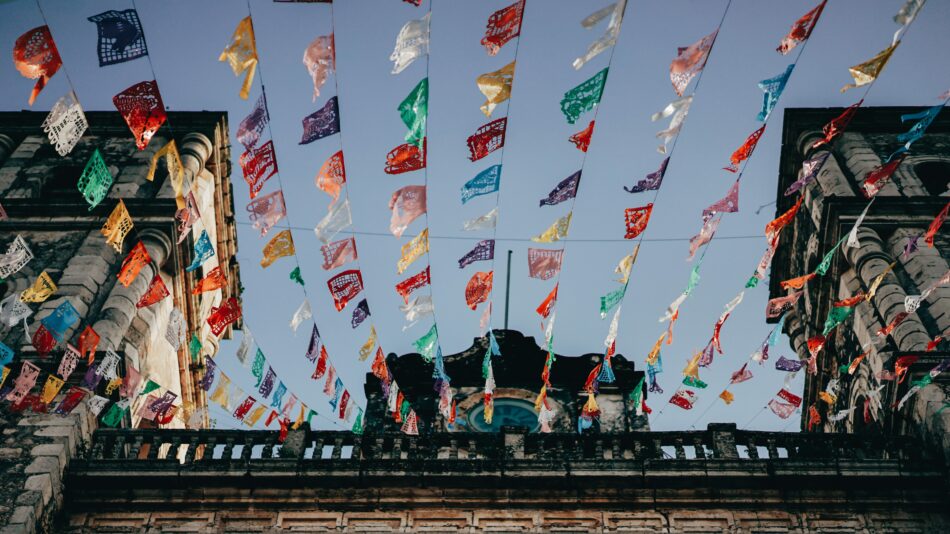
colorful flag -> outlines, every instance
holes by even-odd
[[[818,275],[824,276],[827,272],[830,267],[833,260],[834,256],[844,239],[842,239],[830,250],[825,254],[822,260],[816,268],[814,272]]]
[[[475,310],[478,304],[487,301],[492,289],[493,275],[493,271],[487,272],[477,272],[473,274],[466,286],[465,291],[465,297],[466,303],[470,309]]]
[[[430,268],[428,265],[424,270],[415,275],[399,283],[395,286],[396,290],[404,299],[404,300],[408,306],[409,303],[408,297],[413,291],[424,286],[429,285],[431,281],[430,276]]]
[[[106,237],[106,243],[112,246],[116,252],[121,252],[124,239],[133,227],[133,222],[124,202],[121,198],[101,229],[101,233]]]
[[[821,3],[809,11],[797,20],[792,26],[789,32],[782,40],[779,46],[776,50],[783,55],[785,55],[804,41],[808,39],[819,19],[827,0],[822,0]]]
[[[657,147],[657,151],[661,154],[667,154],[667,144],[675,137],[679,134],[687,116],[693,99],[693,95],[689,95],[675,100],[669,104],[662,110],[656,113],[651,116],[651,121],[655,122],[658,120],[673,116],[667,128],[656,133],[655,137],[661,140],[663,144]]]
[[[873,169],[866,175],[862,184],[863,192],[865,198],[873,198],[890,181],[891,177],[903,161],[905,154],[899,154],[896,158],[885,163]]]
[[[490,239],[488,240],[482,240],[477,243],[474,248],[458,260],[459,268],[463,268],[472,263],[478,261],[486,261],[494,259],[494,251],[495,239]]]
[[[762,109],[757,116],[757,120],[765,122],[774,109],[780,97],[795,66],[792,62],[783,73],[771,78],[763,80],[758,83],[758,87],[765,93]]]
[[[547,319],[551,313],[557,298],[558,285],[557,283],[551,291],[538,307],[536,311],[542,318]]]
[[[824,137],[815,142],[812,146],[813,149],[828,143],[847,128],[858,109],[864,103],[862,99],[845,109],[842,113],[825,125],[822,130],[824,134]]]
[[[22,302],[33,303],[40,303],[45,301],[53,295],[57,291],[57,287],[48,274],[44,269],[37,278],[32,285],[20,293],[19,297]]]
[[[249,216],[254,228],[260,231],[263,238],[274,225],[286,216],[286,208],[282,189],[274,192],[260,197],[253,200],[246,206]]]
[[[390,231],[397,237],[401,237],[406,228],[417,218],[426,213],[426,185],[414,185],[401,188],[394,192],[389,202],[389,208],[392,212],[390,224]]]
[[[490,122],[478,128],[474,134],[468,137],[467,142],[470,152],[469,159],[474,162],[485,157],[490,153],[504,146],[507,121],[507,116]]]
[[[634,239],[640,235],[646,228],[653,209],[653,203],[648,203],[647,205],[635,208],[627,208],[624,213],[626,228],[625,239]]]
[[[789,372],[797,372],[804,366],[804,362],[797,360],[793,360],[787,359],[781,355],[775,364],[775,369],[780,371]]]
[[[461,189],[461,201],[463,205],[469,200],[477,196],[493,193],[499,190],[502,167],[501,165],[494,165],[489,167],[464,184]]]
[[[405,136],[405,140],[409,145],[421,146],[426,133],[426,124],[428,104],[428,78],[423,78],[403,101],[399,104],[398,109],[403,122],[409,130]]]
[[[590,144],[594,128],[595,122],[593,119],[585,129],[570,136],[568,140],[576,145],[576,147],[583,152],[587,152]]]
[[[521,27],[524,8],[524,0],[518,0],[513,4],[495,12],[490,16],[487,22],[485,36],[481,39],[481,43],[486,49],[490,56],[495,56],[500,50],[502,46],[515,37],[519,36]]]
[[[329,244],[338,233],[352,224],[352,218],[348,198],[342,202],[332,207],[326,216],[318,222],[314,229],[317,239],[325,244]]]
[[[766,317],[772,319],[780,316],[793,307],[804,293],[804,291],[796,291],[786,296],[774,298],[768,301],[766,309]]]
[[[463,223],[463,231],[472,231],[486,229],[495,228],[497,220],[498,208],[497,206],[484,215],[468,220]]]
[[[194,257],[191,264],[184,269],[187,273],[198,269],[206,261],[215,255],[214,247],[206,230],[202,230],[201,234],[194,244]]]
[[[97,25],[98,39],[97,48],[100,67],[116,64],[136,59],[148,55],[147,46],[141,24],[136,11],[131,9],[120,11],[110,10],[91,17],[87,19]]]
[[[235,297],[231,297],[223,302],[221,306],[211,308],[211,314],[207,320],[212,332],[215,336],[219,336],[229,325],[237,321],[242,315],[242,311],[240,305]]]
[[[723,390],[720,394],[719,397],[726,405],[730,405],[734,400],[734,395],[727,390]]]
[[[564,252],[564,249],[553,250],[529,248],[528,255],[529,277],[546,280],[556,276],[560,270]]]
[[[315,102],[320,93],[320,89],[326,81],[328,73],[335,70],[335,44],[334,33],[324,36],[319,36],[310,43],[305,50],[303,56],[302,61],[312,79],[314,89],[312,99]]]
[[[731,165],[723,169],[732,172],[738,172],[740,163],[750,158],[760,138],[764,132],[766,125],[764,125],[748,136],[744,143],[734,151],[730,158]]]
[[[219,57],[219,61],[227,60],[235,76],[239,76],[243,72],[245,76],[239,95],[245,101],[248,97],[251,84],[256,70],[258,59],[256,48],[252,19],[248,16],[240,21],[233,34],[230,42]]]
[[[733,213],[738,212],[739,208],[738,202],[739,186],[739,180],[737,179],[724,197],[703,210],[702,217],[705,222],[712,218],[719,213]]]
[[[829,312],[825,322],[822,334],[826,335],[839,325],[843,323],[853,312],[853,307],[832,307]]]
[[[143,267],[152,261],[142,241],[139,241],[130,251],[123,261],[118,274],[119,281],[123,286],[128,287],[137,276]]]
[[[340,121],[337,96],[332,96],[322,108],[307,116],[302,121],[303,133],[299,144],[304,145],[340,132]]]
[[[367,300],[364,298],[356,306],[353,311],[351,319],[351,327],[354,329],[361,325],[365,320],[365,319],[371,315]]]
[[[550,192],[546,198],[540,200],[540,206],[551,205],[555,205],[570,199],[575,198],[581,177],[581,169],[574,173],[557,184],[555,188]]]
[[[300,325],[304,322],[312,318],[312,310],[309,301],[305,298],[293,315],[289,324],[290,327],[295,334]]]
[[[604,296],[600,297],[600,315],[603,320],[606,316],[612,308],[622,302],[626,289],[626,284],[620,288],[611,292]]]
[[[63,64],[48,26],[41,26],[32,29],[18,37],[14,45],[13,54],[14,65],[23,77],[37,80],[27,103],[32,106],[36,98],[49,80]]]
[[[56,102],[42,124],[43,128],[52,144],[60,156],[67,156],[77,144],[88,127],[88,122],[81,106],[74,92],[70,91]]]
[[[291,271],[288,278],[301,286],[305,286],[305,282],[301,275],[301,271],[299,265]]]
[[[401,247],[401,256],[397,263],[397,273],[401,274],[416,260],[424,254],[429,252],[428,228],[425,228],[424,230],[408,242]]]
[[[582,114],[591,110],[598,105],[601,99],[605,85],[608,73],[608,68],[604,68],[592,77],[570,90],[566,92],[560,103],[561,109],[566,119],[569,124],[574,124]]]
[[[355,240],[354,236],[346,239],[329,243],[321,247],[321,251],[323,255],[324,261],[322,266],[324,270],[329,270],[341,267],[351,261],[355,261],[358,257]]]
[[[918,120],[910,130],[897,136],[897,140],[906,144],[889,156],[888,161],[893,160],[895,156],[909,151],[911,145],[922,137],[933,121],[942,110],[944,106],[944,102],[921,112],[901,115],[901,122],[903,123],[909,120]]]
[[[673,395],[668,402],[686,410],[692,409],[694,404],[698,398],[692,391],[684,389],[680,389],[673,394]]]
[[[78,181],[77,186],[79,191],[90,206],[90,210],[96,207],[106,196],[113,182],[113,177],[98,148],[96,148],[87,163]]]
[[[782,288],[786,290],[791,289],[801,289],[810,281],[816,277],[816,273],[811,273],[783,281],[780,284]]]
[[[511,90],[515,71],[515,61],[512,62],[495,71],[483,74],[476,78],[476,83],[479,90],[486,98],[486,102],[479,109],[489,118],[497,105],[509,99],[511,94]]]
[[[557,241],[567,236],[569,230],[572,212],[569,212],[568,214],[558,219],[547,229],[542,233],[537,236],[531,238],[532,241],[545,243]]]
[[[630,193],[637,193],[647,191],[658,190],[660,187],[668,165],[669,156],[662,161],[658,170],[648,174],[644,179],[639,181],[631,189],[624,186],[624,190]]]
[[[720,222],[722,218],[716,218],[705,222],[701,228],[700,233],[690,238],[689,243],[689,255],[686,261],[692,261],[699,248],[709,243],[713,238]]]
[[[167,119],[165,109],[156,80],[141,82],[130,87],[113,97],[113,103],[126,122],[132,132],[139,150],[144,150],[153,136]]]
[[[786,419],[794,413],[796,409],[794,405],[773,399],[769,401],[768,406],[770,410],[781,418]]]
[[[433,324],[427,332],[413,343],[413,346],[419,353],[426,362],[431,362],[435,357],[439,345],[437,325]]]
[[[606,17],[610,16],[605,32],[602,36],[590,44],[585,55],[575,59],[572,65],[577,71],[589,61],[607,49],[615,45],[620,31],[627,0],[619,0],[614,3],[596,11],[581,21],[581,26],[589,30]]]
[[[146,291],[136,304],[137,309],[150,306],[162,300],[170,294],[160,274],[156,274],[151,281]]]
[[[854,84],[847,84],[841,88],[840,92],[843,93],[849,89],[866,85],[873,82],[881,72],[900,43],[900,41],[896,41],[867,61],[849,68],[849,72],[854,80]]]
[[[273,141],[269,141],[263,145],[251,149],[241,154],[239,161],[243,176],[249,187],[250,198],[255,198],[267,180],[279,171]]]
[[[315,178],[316,187],[323,191],[330,196],[332,200],[328,209],[332,209],[339,198],[342,186],[346,181],[344,158],[342,150],[333,154],[324,162]]]
[[[896,43],[903,32],[916,17],[919,11],[927,0],[906,0],[905,3],[894,17],[894,21],[901,26],[895,33],[892,40],[892,43]]]
[[[236,135],[237,140],[244,146],[245,150],[252,150],[257,144],[269,122],[269,116],[266,99],[266,94],[262,91],[261,95],[256,102],[252,111],[240,122]]]
[[[178,234],[177,244],[182,243],[189,233],[195,222],[200,219],[200,213],[198,209],[197,202],[194,196],[194,192],[192,189],[184,199],[183,206],[175,212],[175,218],[179,223],[177,230]]]
[[[797,192],[815,180],[831,153],[829,152],[822,152],[817,155],[803,162],[800,177],[796,181],[791,184],[784,194],[786,197]]]
[[[678,96],[682,96],[692,79],[703,70],[718,33],[718,27],[715,31],[689,46],[678,48],[677,55],[670,64],[670,77],[674,90]]]
[[[272,367],[268,366],[266,375],[264,375],[258,390],[259,394],[265,399],[270,396],[272,389],[273,391],[274,382],[276,378],[276,374]]]
[[[614,271],[615,273],[621,275],[617,282],[622,284],[626,284],[629,278],[631,271],[639,252],[640,245],[638,243],[634,248],[633,252],[621,259]]]
[[[351,299],[355,298],[363,289],[363,284],[360,270],[356,269],[341,272],[328,280],[327,284],[334,301],[335,308],[339,311],[343,310]]]
[[[794,219],[804,199],[804,195],[802,195],[792,207],[784,213],[766,225],[765,230],[765,234],[767,239],[770,243],[776,240],[780,231]]]
[[[373,325],[369,328],[371,328],[369,336],[366,342],[360,347],[359,352],[359,357],[360,361],[365,361],[368,357],[373,351],[376,346],[377,342],[377,334]]]
[[[399,74],[418,58],[428,54],[429,40],[429,30],[430,12],[420,19],[407,22],[401,29],[397,37],[394,49],[389,59],[395,63],[391,74]]]
[[[423,137],[421,149],[415,145],[406,143],[399,146],[389,152],[386,157],[386,165],[383,171],[388,174],[400,174],[421,169],[426,167],[426,139]]]
[[[266,244],[263,250],[263,257],[260,263],[262,268],[267,268],[277,260],[282,257],[292,256],[296,254],[292,235],[289,229],[275,234],[273,238]]]
[[[927,231],[924,235],[924,240],[927,244],[929,248],[933,248],[935,236],[942,226],[950,212],[950,202],[948,202],[936,216],[929,226]]]
[[[730,380],[730,384],[735,384],[744,382],[753,378],[752,372],[747,369],[748,363],[745,363],[740,369],[732,374]]]

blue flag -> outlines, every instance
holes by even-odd
[[[196,270],[206,261],[215,255],[215,252],[209,236],[206,230],[203,229],[198,239],[194,244],[194,257],[192,262],[185,270],[189,272]]]
[[[147,46],[141,24],[136,11],[131,9],[121,11],[110,10],[88,18],[89,21],[97,24],[98,38],[97,48],[100,67],[116,64],[136,59],[148,55]]]
[[[758,87],[765,92],[764,97],[763,106],[757,117],[758,121],[765,122],[776,105],[780,97],[795,66],[794,62],[786,68],[785,72],[777,76],[759,82]]]
[[[493,165],[480,173],[474,178],[465,183],[461,190],[461,200],[464,205],[469,200],[477,196],[488,194],[498,191],[500,182],[501,172],[501,165]]]
[[[340,125],[338,103],[338,98],[335,96],[330,98],[323,108],[304,118],[302,122],[303,128],[303,132],[301,140],[299,144],[308,144],[314,141],[336,134],[340,132]]]

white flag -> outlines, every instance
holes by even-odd
[[[409,324],[403,327],[404,331],[416,324],[422,317],[429,315],[433,315],[434,307],[431,296],[426,295],[414,298],[407,305],[400,305],[400,310],[404,313]]]
[[[498,208],[496,207],[484,215],[467,221],[463,225],[463,230],[467,231],[471,231],[483,229],[495,228],[497,220]]]
[[[667,144],[679,133],[688,113],[693,97],[694,96],[690,95],[678,99],[672,102],[659,112],[651,115],[651,121],[656,121],[673,116],[668,128],[657,132],[656,137],[664,143],[657,148],[659,153],[665,154],[667,150]]]
[[[398,74],[410,65],[414,60],[427,54],[429,50],[429,23],[431,13],[427,13],[424,17],[418,20],[411,20],[404,25],[398,34],[394,50],[389,58],[395,63],[391,74]]]
[[[314,230],[317,238],[325,244],[329,244],[338,233],[352,224],[350,208],[348,198],[345,201],[334,206],[330,211],[316,226]]]
[[[590,15],[581,22],[582,27],[589,29],[593,28],[595,25],[608,16],[610,17],[605,33],[590,45],[586,54],[574,60],[573,66],[577,71],[581,68],[589,61],[610,47],[615,45],[620,31],[623,16],[627,0],[619,0],[614,4],[609,5],[597,11]]]
[[[296,333],[298,326],[312,317],[312,313],[309,301],[305,299],[301,304],[294,314],[290,322],[290,326],[295,334]]]
[[[60,156],[67,156],[77,144],[88,127],[88,123],[74,92],[71,91],[57,101],[44,121],[42,126],[55,149]]]

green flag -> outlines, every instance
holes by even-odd
[[[843,240],[842,239],[825,255],[820,263],[815,270],[815,273],[822,276],[826,274],[831,265],[832,260],[840,245]]]
[[[159,384],[149,379],[146,383],[142,392],[138,395],[145,395],[160,388]]]
[[[101,421],[104,425],[115,428],[120,424],[124,416],[128,411],[128,407],[122,407],[117,403],[113,403],[110,407],[106,414],[103,416]]]
[[[422,141],[426,134],[426,127],[428,92],[428,78],[423,78],[403,101],[399,105],[398,110],[403,122],[409,130],[405,136],[405,141],[410,144],[421,147]]]
[[[702,263],[698,263],[691,271],[690,276],[686,290],[683,292],[687,295],[691,294],[691,293],[699,283],[700,279],[699,269]]]
[[[306,285],[301,275],[300,267],[298,265],[290,274],[290,280],[295,282],[302,286]]]
[[[202,344],[196,333],[194,333],[189,344],[189,350],[193,363],[198,362],[202,348]]]
[[[682,383],[687,386],[693,387],[701,389],[705,389],[708,385],[700,379],[690,376],[685,376]]]
[[[113,182],[113,178],[98,148],[93,152],[77,184],[78,189],[89,205],[90,211],[97,206],[106,196]]]
[[[582,114],[593,109],[600,101],[604,88],[609,68],[605,68],[592,77],[574,88],[566,92],[560,103],[561,109],[569,124],[574,124]]]
[[[625,294],[626,286],[624,286],[600,298],[600,312],[601,318],[605,318],[609,311],[614,308],[617,304],[621,302]]]
[[[363,408],[358,408],[358,412],[351,430],[354,434],[361,435],[363,432]]]
[[[438,343],[438,334],[437,327],[434,323],[429,331],[413,343],[415,348],[423,357],[428,362],[433,360]]]
[[[255,359],[252,365],[252,375],[257,378],[257,383],[256,381],[255,387],[259,387],[263,378],[264,374],[265,360],[265,356],[259,347],[256,353]]]
[[[760,280],[754,275],[750,277],[745,286],[745,288],[755,288]]]
[[[828,315],[824,325],[823,334],[821,335],[827,335],[829,332],[842,323],[853,313],[853,307],[832,307]]]

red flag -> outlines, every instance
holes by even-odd
[[[220,307],[211,307],[211,314],[206,321],[210,325],[213,335],[218,336],[225,330],[227,326],[235,322],[241,317],[242,313],[240,305],[235,297],[229,297]]]
[[[794,219],[804,199],[805,195],[800,195],[798,200],[794,206],[784,213],[766,225],[765,230],[765,235],[770,243],[777,238],[779,232]]]
[[[794,405],[795,407],[799,407],[801,405],[802,399],[801,397],[794,394],[783,388],[777,394],[778,397],[783,399]]]
[[[197,295],[202,293],[216,290],[226,286],[228,283],[220,266],[217,266],[208,273],[204,278],[200,280],[192,290],[192,295]]]
[[[350,395],[348,391],[344,390],[341,397],[339,405],[339,418],[344,420],[346,409],[350,399]]]
[[[733,153],[730,158],[731,165],[723,169],[733,172],[738,172],[739,168],[739,163],[748,159],[752,154],[761,136],[762,136],[767,125],[764,125],[748,136],[744,143],[737,149]]]
[[[781,54],[785,55],[799,44],[808,39],[819,19],[827,0],[823,0],[820,4],[806,13],[793,24],[789,32],[782,40],[779,46],[776,50]]]
[[[865,300],[866,300],[866,296],[862,291],[860,293],[852,297],[837,301],[833,303],[833,307],[852,307]]]
[[[890,180],[891,177],[903,160],[905,155],[902,154],[894,159],[874,169],[867,174],[862,185],[864,196],[868,198],[874,197]]]
[[[591,121],[585,129],[572,135],[569,139],[570,142],[574,143],[577,148],[583,152],[587,152],[591,141],[592,135],[594,129],[595,121]]]
[[[817,335],[807,340],[807,346],[811,357],[815,357],[821,350],[824,346],[826,339],[823,335]]]
[[[475,272],[467,284],[465,291],[466,304],[474,311],[478,304],[487,301],[492,289],[493,275],[493,271],[487,272]]]
[[[627,208],[625,211],[626,230],[625,239],[633,239],[640,235],[646,228],[654,205],[650,203],[645,206],[634,208]]]
[[[397,292],[402,295],[407,305],[409,295],[416,289],[420,288],[427,285],[431,282],[430,275],[430,267],[427,266],[423,271],[399,283],[395,287]]]
[[[167,119],[164,105],[156,81],[142,81],[130,87],[113,97],[113,103],[127,123],[135,138],[137,147],[141,150],[145,149],[152,137]]]
[[[942,226],[946,219],[950,210],[950,202],[948,202],[931,223],[924,237],[924,240],[930,249],[934,247],[934,240],[935,236]]]
[[[91,326],[87,325],[79,337],[78,344],[78,352],[82,355],[87,355],[87,365],[91,365],[93,363],[100,338],[99,336]]]
[[[732,373],[730,383],[734,384],[743,382],[753,378],[752,372],[747,369],[748,363],[745,363],[738,371]]]
[[[13,53],[14,64],[23,77],[37,80],[28,101],[31,106],[48,81],[58,70],[63,64],[48,26],[41,26],[28,31],[19,37],[15,43]]]
[[[329,243],[320,247],[324,258],[324,261],[322,266],[324,270],[329,270],[340,267],[349,262],[354,261],[358,258],[355,240],[354,236],[346,239]]]
[[[895,315],[894,319],[884,327],[878,330],[876,334],[881,337],[885,337],[891,334],[895,328],[903,322],[909,315],[909,312],[903,311]]]
[[[683,389],[678,391],[670,398],[669,402],[684,409],[689,410],[693,408],[693,405],[697,399],[696,395],[690,390]]]
[[[389,374],[384,355],[381,347],[378,347],[376,355],[371,368],[372,374],[382,382],[385,383],[389,383]]]
[[[361,273],[359,269],[353,269],[344,271],[331,278],[327,283],[330,292],[334,300],[334,304],[337,311],[341,311],[345,308],[349,301],[361,292],[363,288]]]
[[[139,241],[131,250],[123,261],[118,274],[118,280],[123,286],[128,287],[135,279],[144,266],[152,261],[142,241]]]
[[[262,188],[265,182],[278,171],[278,167],[274,148],[273,141],[269,141],[260,146],[244,152],[240,156],[239,161],[245,181],[248,183],[250,198],[254,199]]]
[[[136,308],[142,308],[150,306],[162,300],[170,294],[163,280],[159,274],[156,274],[151,281],[149,287],[136,304]]]
[[[31,338],[32,345],[36,350],[40,357],[46,358],[52,350],[56,347],[57,343],[56,340],[42,322],[41,322]]]
[[[558,285],[557,283],[551,291],[538,307],[535,311],[544,318],[547,318],[550,314],[553,307],[556,302],[557,297]]]
[[[495,12],[490,16],[487,22],[486,31],[481,43],[486,49],[489,55],[493,56],[497,54],[502,46],[512,39],[520,34],[522,20],[524,7],[524,0],[519,0],[513,4]]]
[[[233,417],[239,420],[243,420],[250,411],[250,410],[254,405],[256,401],[252,396],[248,396],[235,410],[233,413]]]
[[[821,417],[815,405],[809,406],[809,419],[807,425],[807,430],[811,431],[813,427],[821,423]]]
[[[411,144],[403,144],[390,151],[386,157],[386,165],[383,171],[388,174],[399,174],[411,171],[419,170],[426,167],[426,138],[423,138],[421,150],[418,146]]]
[[[483,158],[492,152],[504,146],[506,130],[507,118],[504,117],[490,122],[478,128],[474,134],[468,137],[467,142],[470,151],[470,155],[469,159],[473,162]]]
[[[847,128],[854,116],[857,110],[863,104],[863,98],[856,103],[846,109],[837,117],[833,119],[823,127],[824,137],[813,144],[811,148],[815,148],[831,142],[831,140],[842,132]]]
[[[328,364],[328,354],[326,350],[325,346],[321,346],[320,353],[315,370],[311,377],[312,379],[317,380],[323,377],[326,372]]]
[[[315,183],[317,187],[326,193],[332,198],[331,207],[336,203],[340,195],[341,187],[346,181],[345,166],[343,153],[342,150],[333,154],[324,162],[315,178]]]
[[[919,357],[911,355],[900,356],[895,362],[894,367],[894,372],[898,380],[898,385],[904,381],[911,366],[918,361]]]
[[[529,277],[538,279],[547,280],[557,275],[560,271],[564,249],[555,250],[528,248],[528,257]]]

